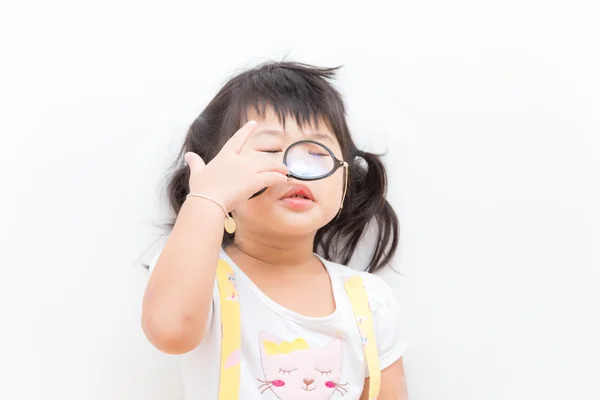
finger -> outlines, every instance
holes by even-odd
[[[252,164],[255,171],[259,173],[262,172],[276,172],[280,174],[287,175],[289,170],[287,166],[280,161],[259,159],[261,161],[257,161]]]
[[[243,126],[227,141],[222,150],[224,150],[227,152],[236,154],[240,153],[246,143],[256,129],[257,124],[254,120],[249,121]]]
[[[275,157],[271,155],[258,151],[254,152],[248,152],[246,155],[245,153],[243,158],[246,165],[248,169],[257,172],[264,172],[269,171],[278,172],[283,174],[287,174],[289,170],[287,166],[283,162],[282,157]]]
[[[283,174],[276,172],[269,171],[265,172],[262,172],[258,174],[256,179],[257,183],[256,188],[253,188],[255,192],[263,188],[271,186],[277,184],[281,184],[287,182],[287,176]]]
[[[189,165],[190,171],[198,171],[202,169],[205,165],[204,161],[202,159],[198,154],[191,152],[187,152],[184,156],[185,161]]]

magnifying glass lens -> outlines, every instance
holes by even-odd
[[[290,174],[303,178],[316,178],[327,174],[333,170],[334,166],[334,159],[326,148],[316,143],[306,142],[301,142],[291,146],[288,151],[284,162],[287,166]]]

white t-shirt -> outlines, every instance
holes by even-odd
[[[235,274],[240,305],[242,336],[240,400],[281,400],[304,399],[311,400],[358,399],[363,391],[364,381],[368,375],[361,340],[349,299],[344,288],[344,278],[358,274],[362,277],[368,294],[373,317],[376,341],[382,371],[400,358],[407,347],[398,304],[388,285],[376,275],[358,271],[320,258],[327,269],[331,279],[336,309],[330,316],[316,318],[303,316],[279,305],[264,294],[241,270],[223,250],[219,258],[228,262]],[[193,350],[181,356],[183,360],[182,369],[186,400],[210,400],[218,398],[220,367],[221,325],[218,287],[215,282],[207,332],[201,344]],[[282,342],[298,343],[298,339],[305,344],[302,350],[279,354],[272,346]]]

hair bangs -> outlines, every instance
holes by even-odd
[[[315,69],[305,70],[299,65],[292,69],[274,65],[267,65],[261,68],[245,72],[247,76],[242,79],[237,96],[235,107],[239,113],[240,125],[249,120],[248,112],[254,112],[260,118],[264,118],[267,112],[272,110],[285,130],[286,121],[289,117],[301,128],[307,127],[316,128],[323,123],[330,127],[339,139],[340,133],[339,126],[336,122],[344,119],[345,113],[342,99],[327,81],[333,78],[336,68],[322,69],[315,73]]]

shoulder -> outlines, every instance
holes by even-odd
[[[339,279],[343,282],[350,277],[357,276],[361,277],[364,286],[366,290],[369,303],[373,318],[373,325],[377,348],[379,356],[381,369],[385,369],[401,358],[407,346],[404,318],[403,313],[392,289],[382,278],[374,274],[357,270],[335,263],[327,261],[327,265],[332,275],[332,279]]]
[[[376,340],[380,361],[380,366],[382,370],[390,366],[395,362],[402,357],[408,345],[406,323],[406,316],[404,308],[398,301],[397,294],[381,277],[373,274],[368,274],[368,278],[365,281],[369,299],[369,303],[372,310]],[[393,289],[398,290],[396,284]]]
[[[324,261],[335,279],[340,279],[343,283],[349,278],[355,276],[359,276],[362,280],[366,290],[372,311],[375,312],[379,309],[391,306],[397,306],[395,297],[390,286],[380,277],[372,273],[357,270],[331,261]]]

